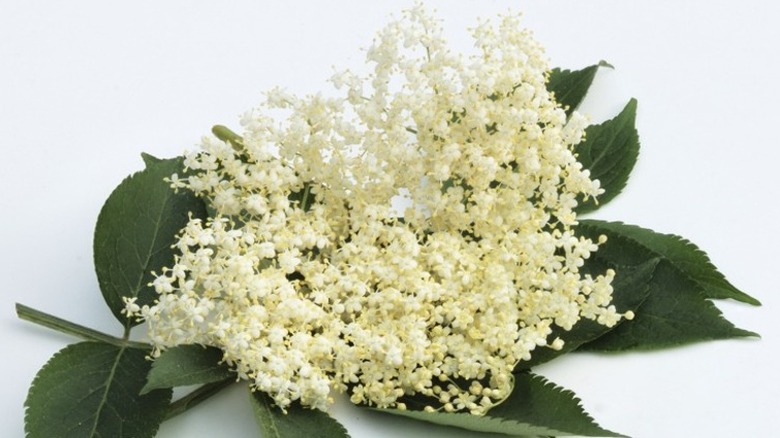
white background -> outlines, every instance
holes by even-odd
[[[317,2],[230,2],[220,7],[193,1],[146,2],[53,2],[1,0],[0,9],[0,332],[2,392],[0,408],[0,437],[23,437],[23,403],[29,383],[48,357],[74,339],[15,319],[13,303],[20,302],[110,333],[119,334],[118,325],[102,303],[92,265],[91,239],[95,220],[105,198],[126,175],[141,168],[140,152],[171,157],[196,144],[215,122],[237,127],[238,115],[259,101],[261,92],[277,84],[302,93],[323,89],[333,66],[359,68],[373,33],[406,3],[385,1]],[[717,304],[738,326],[761,333],[764,339],[711,342],[663,352],[604,355],[571,355],[537,371],[580,395],[587,410],[605,427],[636,437],[774,437],[778,403],[778,249],[780,100],[778,51],[780,6],[770,1],[580,1],[449,1],[430,2],[444,19],[453,46],[462,49],[470,45],[464,29],[481,18],[511,9],[525,11],[524,23],[546,47],[553,64],[577,69],[606,58],[617,70],[601,72],[586,106],[595,121],[614,115],[631,95],[638,98],[641,155],[626,191],[597,215],[683,235],[700,245],[733,283],[764,302],[760,309],[727,301]],[[163,425],[158,437],[258,437],[245,392],[238,387]],[[333,411],[355,437],[450,437],[452,431],[379,415],[337,404]]]

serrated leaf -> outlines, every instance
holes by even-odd
[[[614,223],[581,219],[577,230],[584,236],[594,239],[603,234],[608,237],[608,241],[599,247],[598,256],[611,262],[640,263],[651,258],[660,259],[649,285],[650,293],[637,311],[634,319],[625,322],[603,336],[582,346],[582,350],[616,351],[631,349],[654,349],[680,345],[699,341],[751,336],[756,336],[755,333],[734,327],[708,299],[699,285],[688,277],[683,269],[666,257],[619,232],[620,227],[613,227]]]
[[[554,93],[556,100],[565,110],[568,117],[572,112],[576,110],[586,95],[594,79],[599,67],[604,67],[613,68],[610,64],[601,60],[598,64],[590,66],[580,70],[565,70],[558,68],[553,69],[550,73],[547,89]]]
[[[558,386],[541,376],[530,373],[515,374],[515,386],[512,394],[505,402],[490,410],[489,415],[496,417],[531,422],[540,422],[567,433],[586,436],[602,436],[617,437],[621,435],[605,429],[597,425],[592,417],[582,408],[580,399],[571,391]]]
[[[511,395],[501,404],[493,408],[484,417],[466,413],[425,412],[412,410],[376,409],[377,411],[442,425],[451,426],[478,432],[498,433],[515,436],[570,436],[575,435],[584,436],[617,437],[621,435],[602,428],[582,409],[579,399],[571,392],[555,385],[540,376],[528,373],[515,374],[515,386]]]
[[[625,238],[633,241],[658,255],[667,259],[690,279],[698,285],[704,295],[709,298],[720,299],[728,298],[754,305],[760,305],[760,301],[739,290],[728,281],[725,277],[712,263],[706,253],[688,240],[676,235],[659,233],[651,230],[618,222],[590,221],[583,221],[591,227],[599,227],[613,234],[618,234]]]
[[[633,349],[656,349],[677,346],[707,340],[730,339],[728,338],[755,336],[755,333],[737,328],[723,318],[721,313],[713,304],[698,293],[696,286],[679,273],[668,261],[664,260],[658,266],[652,282],[650,295],[641,306],[633,320],[622,324],[598,339],[584,345],[579,349],[590,351],[619,351]]]
[[[477,416],[465,413],[428,412],[412,410],[382,409],[376,409],[379,412],[385,413],[444,426],[454,427],[477,432],[502,434],[511,436],[524,437],[569,436],[574,434],[532,424],[504,419],[490,416]]]
[[[299,402],[295,402],[286,408],[286,413],[276,406],[270,397],[259,391],[253,391],[250,396],[255,415],[263,434],[263,438],[295,438],[306,437],[329,438],[348,438],[349,435],[344,427],[337,421],[324,412],[316,409],[310,409],[302,407]]]
[[[580,203],[575,210],[580,214],[595,210],[615,198],[625,186],[638,157],[639,151],[639,138],[635,126],[637,103],[636,99],[631,99],[617,116],[600,124],[590,126],[586,129],[585,140],[575,146],[575,153],[583,167],[589,170],[591,178],[599,180],[605,192],[597,198],[597,202],[592,199]]]
[[[141,393],[145,393],[160,388],[169,388],[217,382],[235,378],[235,374],[230,369],[227,364],[221,362],[223,354],[220,349],[213,347],[206,347],[198,345],[180,345],[165,350],[154,361],[147,378],[147,382]]]
[[[143,160],[146,167],[152,166],[159,163],[163,160],[152,155],[144,152],[145,153],[141,153],[142,159]]]
[[[70,345],[54,355],[51,359],[37,374],[26,399],[25,431],[27,438],[75,437],[96,438],[100,437],[123,438],[136,438],[153,437],[164,418],[172,395],[172,390],[157,390],[144,395],[139,395],[151,364],[146,358],[146,351],[94,342],[84,342]]]
[[[147,284],[153,280],[152,271],[160,272],[162,267],[173,264],[174,252],[172,246],[180,229],[185,226],[189,219],[188,215],[202,218],[207,215],[202,201],[189,192],[183,191],[175,193],[164,179],[177,172],[181,173],[183,168],[181,158],[156,161],[148,160],[146,169],[127,178],[112,192],[100,212],[95,230],[94,241],[94,259],[97,276],[104,299],[117,319],[127,327],[138,323],[125,317],[121,312],[124,308],[123,297],[137,297],[138,305],[151,304],[156,295],[154,289]]]
[[[660,258],[649,259],[635,266],[625,265],[619,266],[598,257],[598,253],[593,253],[581,271],[594,275],[604,274],[607,268],[616,269],[616,276],[613,282],[612,304],[622,313],[630,310],[635,312],[650,294],[650,282]],[[518,370],[526,370],[572,351],[584,344],[594,340],[604,335],[616,327],[608,327],[587,319],[582,319],[569,332],[554,326],[549,339],[554,339],[558,337],[565,341],[563,349],[557,351],[549,348],[540,347],[533,351],[531,361],[518,363]],[[620,324],[626,321],[621,319]]]

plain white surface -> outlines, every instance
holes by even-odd
[[[359,67],[373,33],[406,3],[386,1],[314,2],[232,2],[219,6],[189,1],[115,3],[93,1],[43,2],[4,0],[0,5],[0,243],[0,333],[4,382],[0,408],[0,436],[23,436],[23,403],[29,383],[48,357],[74,339],[16,320],[13,304],[19,302],[116,335],[119,327],[101,301],[92,267],[91,237],[95,220],[105,198],[126,175],[141,168],[140,152],[172,157],[193,146],[215,123],[237,126],[238,115],[258,102],[261,92],[277,84],[302,93],[323,89],[333,67]],[[778,350],[777,221],[780,216],[778,80],[779,6],[772,1],[571,1],[544,2],[498,1],[429,1],[444,19],[454,47],[468,46],[465,28],[481,18],[511,9],[525,11],[524,23],[546,47],[553,64],[576,69],[606,58],[617,70],[601,72],[586,106],[595,120],[612,116],[631,95],[639,99],[638,127],[642,144],[640,159],[626,192],[598,213],[600,218],[620,220],[686,236],[701,246],[734,284],[763,301],[760,309],[727,301],[717,304],[736,325],[763,334],[763,339],[712,342],[664,352],[604,355],[573,355],[538,369],[541,374],[575,391],[602,426],[636,437],[774,437],[780,389]],[[161,427],[158,437],[259,436],[244,391],[235,388]],[[333,411],[355,437],[451,437],[452,431],[370,413],[339,403]]]

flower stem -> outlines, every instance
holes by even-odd
[[[169,407],[165,419],[166,421],[178,415],[183,413],[199,404],[235,382],[235,379],[231,378],[222,381],[205,384],[199,387],[180,399],[174,402]]]
[[[150,349],[150,345],[118,338],[84,326],[68,321],[24,305],[16,303],[16,311],[19,318],[63,333],[71,335],[90,341],[96,341],[110,344],[121,347],[128,347]]]
[[[215,125],[212,129],[212,133],[219,139],[230,144],[237,152],[241,152],[243,149],[243,138],[228,128],[224,126],[220,125]]]
[[[305,212],[306,212],[310,209],[309,203],[309,199],[311,187],[311,184],[307,183],[304,186],[304,191],[302,196],[301,205],[301,209]]]

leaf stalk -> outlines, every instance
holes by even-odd
[[[62,333],[67,334],[89,341],[95,341],[109,344],[120,347],[127,347],[145,349],[152,348],[149,344],[118,338],[90,328],[66,320],[16,302],[16,309],[17,315],[20,319],[37,324]]]
[[[169,407],[164,420],[166,421],[185,412],[201,403],[235,382],[235,379],[231,378],[222,381],[205,384],[199,387],[180,399],[172,403]]]

